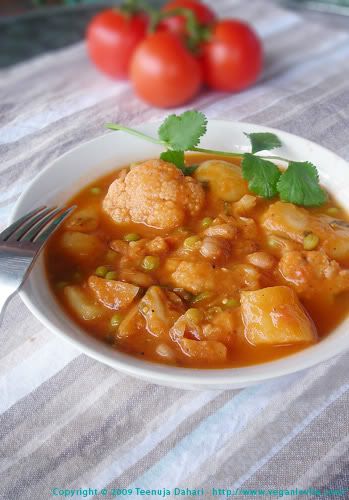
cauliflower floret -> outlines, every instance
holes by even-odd
[[[117,178],[110,186],[103,203],[104,210],[116,223],[129,222],[141,223],[156,228],[170,230],[181,225],[184,221],[186,215],[195,215],[200,211],[203,205],[205,195],[202,186],[195,180],[189,176],[185,177],[173,164],[160,160],[149,160],[135,166],[130,170],[124,179]]]
[[[148,252],[152,255],[160,255],[165,254],[169,251],[169,246],[165,239],[159,236],[158,236],[153,239],[147,243],[146,247]]]
[[[232,294],[240,289],[254,290],[259,287],[260,274],[256,268],[248,264],[237,264],[233,269],[217,268],[205,260],[187,261],[172,258],[168,258],[165,264],[166,271],[169,275],[168,280],[174,287],[181,288],[194,294],[198,294],[204,292],[209,291],[213,292],[218,289],[228,294]]]
[[[342,269],[336,261],[330,260],[323,251],[292,251],[285,254],[279,262],[279,269],[284,279],[292,285],[302,297],[309,298],[321,292],[322,295],[326,289],[329,297],[335,295],[344,291],[349,290],[349,270]]]
[[[217,275],[212,265],[206,261],[197,260],[196,262],[192,262],[170,258],[165,263],[166,268],[171,274],[169,278],[170,283],[175,287],[182,288],[192,293],[197,294],[206,291],[211,291],[215,289],[217,282]]]
[[[145,239],[138,240],[129,243],[129,247],[128,256],[132,259],[142,258],[147,255],[162,255],[168,252],[169,247],[164,238],[158,236],[151,240]]]

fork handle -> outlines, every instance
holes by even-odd
[[[4,314],[7,304],[12,296],[14,295],[18,288],[18,287],[9,285],[11,286],[1,286],[0,291],[0,326],[2,325]]]
[[[9,300],[21,286],[28,274],[30,267],[34,260],[29,254],[27,257],[25,248],[19,253],[18,249],[7,248],[6,250],[1,252],[0,257],[0,274],[1,278],[0,291],[0,325],[1,325],[4,313],[4,311]]]

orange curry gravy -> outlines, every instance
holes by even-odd
[[[63,243],[69,219],[51,238],[45,251],[45,259],[48,279],[52,291],[65,312],[89,334],[109,344],[116,349],[145,360],[191,368],[216,368],[237,367],[261,363],[289,355],[311,345],[308,341],[281,345],[277,343],[254,344],[245,336],[239,301],[239,290],[230,296],[222,289],[218,280],[215,290],[196,292],[183,289],[171,281],[171,266],[168,261],[189,236],[199,235],[199,242],[191,249],[185,250],[181,260],[200,261],[206,260],[200,253],[200,242],[203,238],[202,220],[208,217],[213,220],[220,214],[234,216],[234,203],[221,200],[210,189],[209,183],[205,185],[205,204],[198,215],[188,218],[181,227],[166,231],[135,223],[117,224],[102,210],[102,203],[110,185],[120,174],[117,170],[95,181],[76,194],[68,203],[78,205],[75,213],[86,208],[97,215],[98,223],[84,228],[83,234],[91,235],[95,238],[86,252],[74,248],[74,242]],[[349,284],[333,296],[328,289],[310,281],[308,293],[307,282],[301,291],[291,282],[287,282],[278,267],[283,251],[276,236],[261,229],[261,221],[269,207],[279,200],[258,198],[256,206],[239,216],[254,220],[257,224],[257,230],[253,240],[245,240],[238,235],[232,243],[232,253],[221,263],[210,262],[211,266],[231,269],[238,265],[246,265],[258,274],[258,288],[286,286],[294,289],[316,328],[315,342],[320,340],[335,328],[347,315],[349,307]],[[190,356],[170,336],[168,330],[157,336],[148,331],[143,316],[131,320],[132,329],[137,322],[137,332],[120,336],[118,323],[124,319],[132,308],[141,301],[150,283],[161,286],[163,290],[178,293],[182,304],[182,314],[189,308],[199,310],[199,318],[209,323],[216,313],[228,311],[231,321],[231,330],[228,335],[214,334],[212,338],[217,340],[226,347],[226,356],[222,358],[211,355]],[[137,233],[141,239],[152,239],[159,235],[170,242],[168,251],[158,256],[158,267],[153,270],[144,270],[141,263],[145,253],[132,266],[145,276],[145,286],[141,286],[131,305],[121,309],[107,307],[99,300],[88,284],[88,279],[96,274],[96,269],[101,267],[113,273],[112,280],[124,281],[122,272],[130,266],[122,254],[109,248],[112,241],[121,240],[129,233]],[[312,215],[327,214],[347,222],[348,216],[330,197],[328,203],[320,208],[306,210]],[[271,257],[274,264],[266,269],[255,267],[248,259],[254,252],[264,252]],[[85,305],[71,304],[72,299],[67,292],[72,286],[75,291],[82,291],[83,301],[87,301],[87,308],[92,304],[92,316],[89,309],[84,309]],[[281,244],[290,245],[286,250],[304,253],[303,243],[282,235]],[[201,163],[214,157],[196,154],[187,156],[187,164]],[[190,328],[185,334],[188,339],[199,340]],[[348,266],[349,262],[341,261],[340,266],[344,271]],[[132,281],[132,275],[127,281],[139,285],[138,278]],[[229,162],[239,165],[239,161],[229,158]],[[98,313],[94,314],[93,307],[97,307]],[[117,320],[112,321],[117,312]]]

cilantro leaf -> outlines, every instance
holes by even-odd
[[[206,132],[207,119],[203,113],[193,110],[191,111],[187,111],[179,115],[172,114],[166,118],[166,119],[160,127],[158,131],[159,138],[170,146],[172,150],[181,151],[186,151],[191,149],[199,144],[200,139]]]
[[[190,176],[199,166],[199,164],[192,164],[194,165],[186,166],[182,171],[185,176]]]
[[[277,194],[277,184],[281,174],[279,170],[275,164],[269,161],[263,159],[250,153],[245,153],[242,162],[242,173],[244,178],[249,181],[248,184],[249,189],[256,194],[266,198],[271,198]]]
[[[190,175],[197,169],[198,165],[194,165],[188,166],[185,165],[184,156],[184,152],[182,151],[178,151],[168,150],[160,154],[160,158],[165,161],[172,163],[179,169],[183,172],[184,175]]]
[[[165,161],[172,163],[178,167],[180,169],[181,169],[185,168],[184,157],[184,151],[178,151],[168,150],[160,154],[160,158]]]
[[[282,146],[280,139],[273,133],[266,132],[264,133],[249,133],[251,134],[245,133],[245,134],[249,139],[251,143],[252,147],[252,152],[253,154],[260,151],[269,150]]]
[[[311,162],[290,162],[288,168],[281,176],[277,185],[281,200],[304,206],[319,206],[326,202],[327,197],[325,191],[320,187],[317,169]]]

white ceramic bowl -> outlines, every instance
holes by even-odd
[[[146,362],[116,351],[88,335],[62,312],[50,290],[44,272],[42,255],[38,261],[21,293],[21,297],[32,313],[49,329],[71,343],[88,355],[122,372],[154,383],[188,389],[227,389],[247,386],[307,368],[340,353],[349,346],[349,318],[326,338],[319,343],[300,352],[278,360],[248,367],[227,369],[203,370],[179,368]],[[155,157],[161,151],[160,147],[121,132],[110,132],[78,147],[59,158],[41,172],[32,182],[19,199],[12,215],[12,221],[39,205],[62,205],[82,187],[93,180],[112,170],[134,161]],[[224,150],[249,150],[249,144],[243,132],[254,132],[269,131],[277,133],[283,143],[282,147],[272,153],[300,161],[309,160],[318,167],[322,183],[334,194],[340,203],[349,209],[349,198],[347,194],[349,183],[349,165],[342,159],[328,150],[302,138],[277,130],[250,124],[210,120],[207,132],[201,142],[201,146]],[[155,135],[160,123],[149,123],[136,128],[146,133]]]

